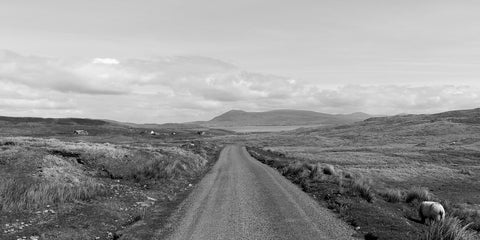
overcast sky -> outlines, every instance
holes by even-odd
[[[455,109],[480,107],[480,1],[376,0],[289,1],[275,0],[193,0],[189,1],[177,0],[44,0],[40,1],[20,0],[0,0],[0,71],[0,115],[19,116],[104,118],[134,122],[180,122],[209,119],[232,108],[253,111],[291,108],[333,113],[347,113],[360,111],[372,114],[429,113]]]

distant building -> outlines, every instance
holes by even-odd
[[[75,130],[72,132],[76,135],[89,135],[88,131],[84,130]]]

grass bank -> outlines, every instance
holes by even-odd
[[[340,217],[352,225],[357,230],[358,236],[368,239],[478,239],[478,235],[480,220],[480,212],[465,207],[439,198],[426,188],[413,186],[409,188],[388,188],[374,181],[370,176],[366,176],[362,173],[335,166],[329,163],[291,158],[284,152],[275,151],[256,147],[248,147],[247,149],[254,158],[276,169],[287,178],[299,186],[322,204],[338,213]],[[417,205],[424,200],[434,200],[442,202],[446,209],[448,214],[446,221],[428,226],[421,223],[417,215]]]
[[[193,187],[215,161],[220,148],[214,144],[202,141],[179,143],[156,143],[149,144],[144,141],[140,144],[120,144],[64,141],[56,139],[28,137],[0,137],[0,239],[15,239],[19,236],[49,239],[146,239],[163,225],[171,211]]]

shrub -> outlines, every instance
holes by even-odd
[[[352,189],[360,194],[361,197],[369,202],[372,202],[374,198],[374,194],[371,188],[371,182],[362,177],[360,177],[355,179],[354,179],[352,183]]]
[[[469,225],[463,225],[461,220],[455,217],[448,216],[442,221],[437,221],[432,223],[428,228],[424,235],[421,239],[424,240],[479,240],[478,235],[473,231],[467,229]]]
[[[380,193],[380,194],[387,202],[396,203],[402,201],[403,197],[403,192],[397,189],[387,189],[387,190]]]
[[[415,200],[422,201],[427,201],[431,200],[432,197],[430,192],[425,188],[414,187],[407,191],[405,200],[408,204],[409,203]]]
[[[323,169],[323,173],[329,175],[335,175],[336,173],[334,167],[331,165],[327,164]]]
[[[319,177],[321,172],[320,172],[322,168],[320,164],[318,163],[314,165],[311,170],[309,178],[310,177],[311,179]]]
[[[298,162],[294,162],[296,163],[289,164],[286,166],[284,171],[283,175],[288,176],[296,176],[300,174],[303,170],[303,164],[302,164]]]

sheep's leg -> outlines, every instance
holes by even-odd
[[[420,207],[418,214],[419,212],[419,215],[421,219],[421,223],[424,224],[425,222],[425,216],[424,216],[421,208]]]

